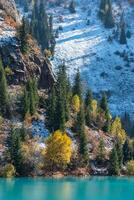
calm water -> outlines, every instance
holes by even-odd
[[[5,179],[0,179],[0,200],[91,200],[129,200],[134,198],[134,178],[113,178],[105,177],[107,178],[99,177],[94,177],[86,179],[68,178],[56,180],[50,179],[31,179],[27,178],[19,179],[11,179],[13,180]]]

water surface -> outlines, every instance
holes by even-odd
[[[134,197],[134,178],[126,178],[128,177],[123,178],[103,177],[93,177],[89,178],[85,178],[87,179],[81,178],[82,179],[75,178],[53,179],[49,179],[39,178],[35,179],[29,178],[4,179],[0,179],[0,200],[91,200],[132,200]]]

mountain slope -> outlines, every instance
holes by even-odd
[[[110,109],[114,115],[121,115],[125,112],[129,112],[134,118],[134,97],[133,95],[134,79],[134,24],[133,20],[134,16],[134,8],[130,6],[126,0],[122,1],[122,3],[120,6],[120,1],[113,2],[114,16],[117,23],[124,9],[125,21],[127,25],[127,30],[131,30],[132,36],[128,41],[128,45],[120,45],[118,41],[114,40],[111,43],[107,41],[109,36],[113,37],[112,36],[113,30],[116,30],[116,25],[114,29],[105,29],[103,25],[99,19],[97,15],[99,2],[98,0],[93,1],[89,0],[88,1],[82,0],[83,1],[77,0],[77,10],[76,14],[70,14],[68,10],[63,8],[62,6],[50,11],[54,14],[55,25],[55,29],[62,26],[63,30],[59,32],[59,37],[57,40],[55,58],[52,64],[57,67],[63,60],[66,62],[68,69],[69,74],[73,77],[73,75],[78,67],[81,72],[84,87],[91,87],[93,91],[97,96],[100,91],[104,91],[108,94]],[[89,25],[86,25],[88,21]]]

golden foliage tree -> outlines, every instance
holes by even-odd
[[[80,97],[78,95],[74,95],[72,99],[72,103],[73,109],[77,114],[80,110],[80,104],[81,106]]]
[[[119,141],[120,140],[123,144],[126,138],[126,133],[124,129],[122,127],[121,121],[119,117],[116,117],[111,126],[110,130],[111,134],[117,137],[118,137]]]
[[[57,130],[49,137],[46,143],[46,147],[45,162],[45,166],[52,170],[52,171],[56,169],[63,169],[67,166],[66,165],[70,163],[71,156],[72,154],[72,150],[71,145],[72,147],[72,142],[70,138],[68,137],[66,133],[63,133],[59,130]]]

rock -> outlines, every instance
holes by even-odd
[[[12,17],[12,19],[16,21],[18,23],[20,23],[20,18],[17,10],[16,7],[14,0],[0,0],[0,10],[2,10],[1,15],[4,17],[8,16]]]

